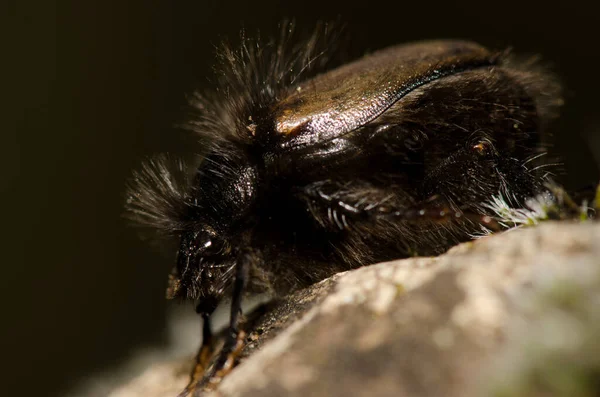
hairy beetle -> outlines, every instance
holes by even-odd
[[[543,176],[531,165],[542,151],[543,133],[560,105],[559,86],[550,75],[533,66],[513,60],[507,52],[494,52],[472,42],[455,40],[424,41],[387,48],[326,72],[332,44],[322,29],[302,44],[293,47],[287,37],[263,46],[245,38],[240,49],[221,48],[217,93],[193,97],[192,107],[198,111],[185,125],[203,143],[205,152],[199,164],[192,165],[161,155],[135,172],[129,186],[127,208],[129,216],[138,223],[178,237],[180,244],[175,268],[171,276],[168,297],[197,300],[197,311],[204,317],[204,339],[192,381],[182,395],[210,386],[210,381],[227,365],[238,344],[240,304],[244,292],[268,291],[282,295],[338,272],[375,262],[417,254],[436,254],[482,230],[482,224],[472,215],[485,217],[488,203],[498,195],[517,208],[542,189]],[[203,372],[212,353],[209,317],[224,296],[232,297],[229,335],[212,371]]]

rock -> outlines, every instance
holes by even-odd
[[[328,396],[535,396],[539,395],[596,396],[600,390],[600,223],[546,223],[538,227],[518,229],[463,244],[436,258],[413,258],[378,264],[339,274],[285,298],[253,325],[240,365],[223,380],[211,397]],[[181,375],[181,361],[151,368],[112,396],[175,397],[185,383]],[[157,378],[164,387],[144,387],[156,383]],[[183,360],[191,365],[191,357]]]

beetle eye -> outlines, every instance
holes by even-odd
[[[212,237],[209,239],[205,239],[197,244],[198,248],[202,255],[207,257],[220,255],[224,253],[224,249],[225,245],[223,241],[218,238]]]
[[[214,233],[208,233],[205,231],[196,231],[185,234],[182,236],[180,252],[184,255],[191,256],[196,256],[209,257],[223,254],[225,246],[224,241],[216,236]]]

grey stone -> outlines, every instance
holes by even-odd
[[[518,229],[459,245],[440,257],[404,259],[365,267],[339,274],[285,298],[259,321],[251,332],[239,366],[221,382],[213,397],[288,396],[532,396],[540,395],[593,396],[600,392],[600,223],[547,223],[537,227]],[[191,358],[187,357],[180,362],[164,363],[150,368],[138,378],[113,393],[112,397],[147,396],[176,396],[187,381],[186,372],[181,370],[184,361],[191,365]]]

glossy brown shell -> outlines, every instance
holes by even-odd
[[[275,134],[291,138],[283,146],[291,147],[317,143],[334,138],[364,125],[377,117],[409,92],[422,85],[442,77],[483,66],[490,66],[498,62],[498,55],[475,43],[464,41],[439,40],[413,43],[384,49],[309,80],[294,87],[289,96],[278,102],[273,110],[275,115]]]

